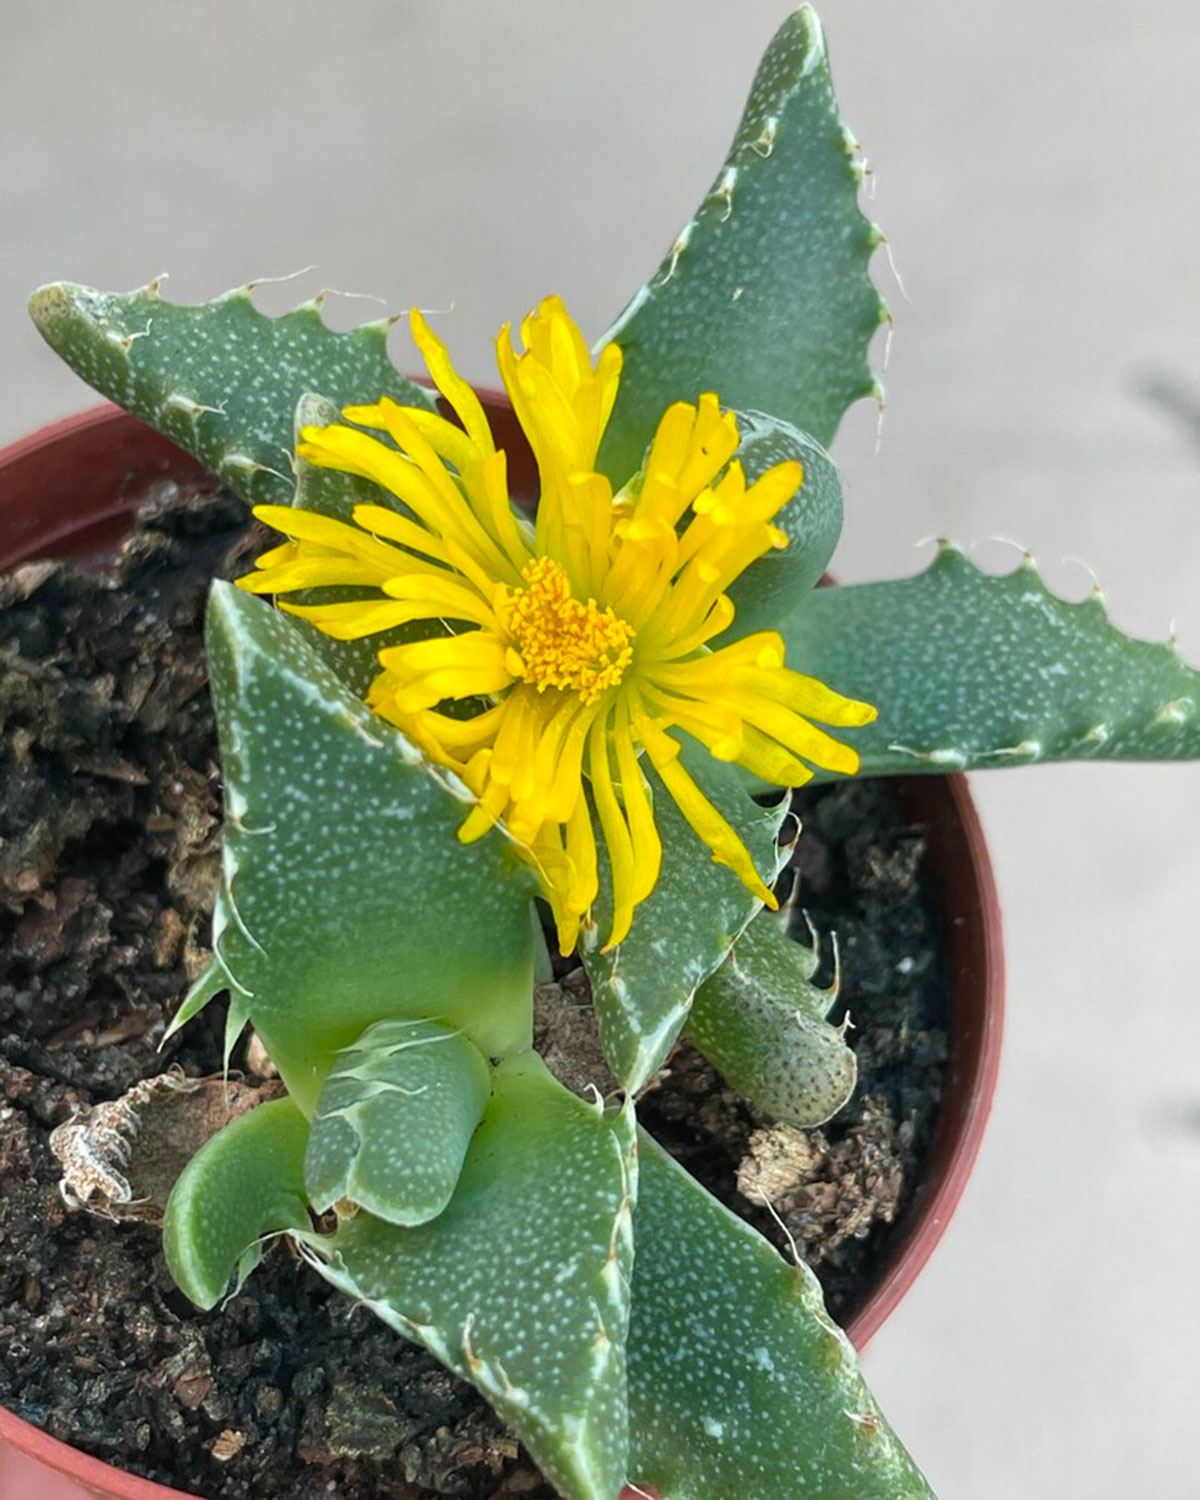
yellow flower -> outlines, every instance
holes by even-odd
[[[535,527],[514,512],[508,494],[505,453],[497,451],[482,407],[418,312],[412,314],[412,331],[436,384],[462,424],[390,401],[344,409],[345,425],[303,429],[297,451],[306,462],[366,477],[394,495],[403,509],[359,504],[350,523],[288,507],[260,506],[255,513],[292,540],[264,555],[241,586],[262,594],[353,584],[368,592],[352,602],[283,606],[337,639],[360,638],[415,621],[438,622],[444,634],[382,650],[367,702],[439,763],[457,773],[477,799],[459,834],[469,842],[500,822],[535,867],[554,911],[563,952],[571,951],[598,890],[595,818],[599,821],[612,871],[611,946],[621,942],[660,874],[661,849],[642,752],[700,840],[764,903],[775,904],[742,841],[684,768],[675,729],[693,736],[720,760],[738,763],[771,784],[796,787],[813,775],[807,762],[849,774],[858,769],[858,754],[809,722],[849,727],[870,722],[875,711],[785,667],[782,637],[766,631],[714,650],[708,644],[734,621],[728,586],[757,558],[788,540],[771,522],[803,481],[799,463],[780,463],[749,485],[737,460],[738,426],[711,393],[667,409],[641,472],[618,495],[594,464],[620,381],[621,351],[610,343],[593,365],[579,331],[557,298],[548,298],[521,326],[524,353],[514,352],[507,325],[496,345],[503,382],[538,463],[541,491]]]

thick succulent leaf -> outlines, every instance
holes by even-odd
[[[735,622],[717,645],[763,629],[774,629],[817,584],[832,558],[842,528],[843,507],[840,477],[831,458],[816,440],[781,421],[758,412],[738,413],[741,442],[737,456],[752,482],[769,467],[790,460],[799,460],[805,473],[800,489],[774,520],[789,538],[788,547],[766,553],[734,581],[728,592],[736,607]]]
[[[879,719],[852,735],[866,774],[939,772],[1067,759],[1182,759],[1200,756],[1200,674],[1183,663],[1173,645],[1129,639],[1110,623],[1099,591],[1079,603],[1069,603],[1048,592],[1031,558],[1003,577],[983,573],[956,547],[944,542],[927,571],[908,579],[819,590],[782,626],[789,664],[879,708]]]
[[[95,388],[190,451],[249,503],[286,502],[291,493],[292,416],[301,393],[320,390],[339,404],[374,401],[384,393],[406,404],[433,407],[433,396],[396,372],[386,354],[387,318],[339,333],[325,325],[318,298],[276,318],[262,313],[254,306],[249,285],[204,304],[183,305],[164,302],[156,281],[137,291],[116,295],[69,283],[53,283],[34,292],[29,308],[39,331],[56,352]]]
[[[735,944],[727,960],[702,988],[710,993],[729,985],[744,990],[756,988],[783,1007],[789,1014],[798,1012],[809,1019],[824,1021],[837,999],[836,988],[822,989],[812,980],[820,964],[820,954],[814,938],[812,947],[788,935],[794,912],[789,902],[789,908],[777,913],[763,911],[748,925]]]
[[[729,958],[697,991],[686,1029],[689,1037],[723,1074],[731,1086],[771,1116],[802,1128],[818,1125],[836,1113],[852,1095],[857,1075],[855,1054],[845,1043],[843,1029],[825,1020],[834,995],[813,985],[811,953],[790,937],[778,917],[764,912],[753,920],[735,944]]]
[[[312,1207],[322,1212],[344,1199],[391,1223],[416,1226],[438,1216],[449,1202],[492,1087],[487,1059],[461,1033],[431,1020],[393,1020],[376,1023],[339,1055],[321,1091],[310,1130],[304,1166],[305,1184]]]
[[[235,1277],[239,1283],[258,1260],[263,1236],[290,1230],[307,1231],[310,1227],[303,1182],[303,1163],[308,1124],[291,1099],[282,1098],[257,1107],[233,1120],[207,1141],[186,1165],[168,1200],[164,1222],[164,1252],[171,1275],[179,1287],[199,1308],[210,1309],[225,1295]]]
[[[713,390],[732,408],[770,412],[829,445],[847,406],[879,388],[868,362],[868,345],[888,311],[869,280],[868,263],[883,235],[859,212],[858,191],[863,170],[852,135],[838,114],[821,25],[808,5],[786,20],[762,60],[726,163],[693,219],[683,228],[653,279],[639,291],[605,337],[625,350],[625,374],[601,455],[602,467],[619,482],[637,470],[656,423],[669,403]]]
[[[310,1113],[333,1056],[377,1020],[436,1016],[461,1029],[489,1056],[527,1047],[531,1032],[532,926],[528,915],[534,877],[498,832],[466,847],[455,836],[471,797],[463,786],[429,766],[410,742],[370,713],[313,651],[286,616],[230,585],[216,583],[211,594],[207,644],[225,779],[224,877],[214,925],[214,951],[293,1096]]]
[[[497,1067],[494,1094],[467,1157],[459,1186],[444,1213],[428,1224],[406,1230],[363,1214],[342,1224],[334,1240],[313,1242],[321,1271],[331,1282],[372,1307],[389,1325],[432,1351],[447,1367],[476,1386],[522,1439],[545,1474],[569,1500],[613,1500],[626,1474],[627,1440],[625,1356],[632,1251],[631,1218],[635,1181],[635,1136],[632,1107],[606,1113],[564,1090],[532,1053]]]
[[[684,1025],[697,987],[725,960],[732,943],[762,905],[730,870],[714,861],[653,771],[647,769],[663,851],[661,874],[653,891],[636,910],[629,937],[608,952],[601,947],[611,924],[611,879],[604,849],[600,850],[600,893],[584,929],[580,952],[591,982],[600,1036],[609,1065],[622,1087],[634,1093],[644,1086],[662,1063]],[[716,760],[687,735],[680,733],[683,762],[703,793],[739,834],[768,886],[778,874],[780,858],[776,838],[785,807],[763,808],[754,803],[729,765]]]
[[[818,1282],[808,1267],[788,1265],[750,1226],[726,1210],[643,1133],[640,1151],[632,1320],[629,1339],[630,1478],[654,1486],[669,1500],[727,1500],[734,1496],[783,1500],[930,1500],[931,1490],[887,1424],[862,1379],[852,1347],[825,1311]]]

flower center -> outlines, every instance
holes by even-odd
[[[583,603],[573,597],[565,567],[550,557],[539,557],[527,564],[522,573],[527,585],[510,594],[507,623],[520,655],[520,676],[540,691],[552,688],[577,691],[584,703],[591,703],[620,682],[633,657],[634,628],[616,616],[611,608],[601,609],[593,599]]]

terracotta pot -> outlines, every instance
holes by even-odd
[[[982,830],[964,776],[900,779],[896,784],[908,815],[927,827],[929,872],[946,944],[951,990],[951,1028],[947,1088],[922,1180],[892,1233],[884,1268],[849,1320],[848,1333],[860,1350],[904,1296],[939,1241],[960,1198],[979,1148],[996,1084],[1003,1014],[1003,967],[1000,914]],[[51,425],[0,452],[0,568],[47,555],[97,561],[124,535],[131,514],[154,483],[167,477],[217,486],[197,462],[161,436],[115,407],[103,406]],[[179,1500],[183,1493],[126,1473],[79,1452],[0,1408],[0,1495],[5,1500],[79,1500],[98,1495],[121,1500]],[[534,493],[534,469],[527,447],[502,396],[483,393],[500,445],[508,448],[513,493]]]

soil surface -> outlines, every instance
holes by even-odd
[[[383,1500],[553,1494],[476,1393],[338,1294],[280,1246],[220,1313],[198,1314],[169,1281],[155,1228],[67,1210],[48,1136],[80,1106],[113,1099],[172,1065],[195,1078],[220,1069],[222,1016],[219,1002],[159,1051],[167,1020],[207,958],[208,916],[219,865],[220,789],[201,638],[207,580],[242,573],[263,541],[234,500],[182,496],[167,488],[143,508],[137,530],[114,565],[94,573],[59,564],[31,564],[0,580],[0,1355],[0,1403],[58,1436],[119,1466],[212,1499]],[[833,982],[835,931],[840,961],[839,1012],[850,1014],[861,1079],[850,1105],[826,1127],[801,1133],[757,1116],[690,1047],[680,1047],[640,1106],[640,1118],[706,1185],[789,1253],[789,1236],[819,1272],[834,1316],[847,1317],[879,1261],[929,1141],[943,1082],[946,988],[921,875],[922,830],[902,823],[887,783],[853,783],[796,797],[804,829],[785,882],[799,881],[793,929],[809,942],[806,919],[823,939],[823,983]],[[565,964],[540,1011],[589,1046],[586,986]]]

